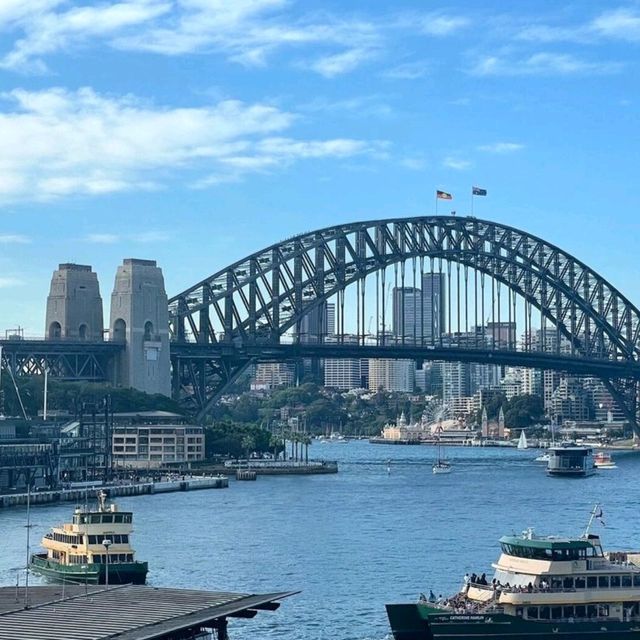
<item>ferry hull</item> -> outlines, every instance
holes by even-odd
[[[386,605],[394,640],[507,640],[548,640],[561,638],[563,640],[609,640],[614,637],[632,640],[640,640],[640,625],[636,622],[602,621],[587,622],[540,622],[524,620],[518,617],[501,614],[462,614],[448,613],[434,607],[419,604],[394,604]]]
[[[46,559],[45,554],[37,554],[31,557],[30,570],[43,576],[49,581],[59,583],[86,584],[106,584],[106,565],[100,564],[74,565],[63,565]],[[109,565],[109,584],[145,584],[149,565],[145,562],[132,562],[130,563],[114,563]]]

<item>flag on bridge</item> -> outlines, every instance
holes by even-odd
[[[474,186],[472,188],[472,195],[475,196],[487,196],[487,190],[483,188],[482,188]]]
[[[449,193],[439,190],[437,190],[436,195],[437,199],[450,200],[452,200],[452,195]]]

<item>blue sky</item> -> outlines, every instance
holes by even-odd
[[[103,298],[108,301],[117,265],[126,257],[155,258],[163,268],[170,296],[244,255],[298,232],[352,220],[434,213],[434,189],[446,189],[456,197],[439,210],[467,214],[472,183],[488,189],[488,198],[477,199],[475,215],[511,224],[544,237],[584,260],[640,305],[637,260],[640,201],[638,185],[640,6],[639,2],[565,2],[537,0],[438,3],[429,1],[199,0],[0,0],[0,330],[20,325],[31,335],[43,334],[45,301],[51,273],[59,262],[91,263],[99,275]]]

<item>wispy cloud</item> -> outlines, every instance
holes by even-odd
[[[417,156],[407,156],[401,159],[400,162],[401,165],[406,168],[413,171],[420,171],[424,170],[427,166],[427,160],[422,156],[415,155]]]
[[[429,13],[422,16],[417,25],[419,30],[425,34],[435,36],[447,36],[467,27],[470,23],[470,19],[463,16],[458,16],[441,13]]]
[[[0,234],[0,244],[8,245],[11,244],[27,244],[31,242],[31,240],[29,237],[19,234]]]
[[[615,73],[621,70],[622,64],[615,62],[592,62],[578,58],[570,54],[562,54],[546,52],[539,52],[520,58],[508,58],[504,56],[484,56],[475,63],[470,70],[471,74],[479,76],[516,76],[539,75],[579,75],[606,74]]]
[[[8,288],[25,285],[24,281],[19,278],[15,277],[7,276],[0,276],[0,288]]]
[[[640,41],[640,10],[629,8],[618,8],[618,9],[605,12],[593,20],[590,26],[592,31],[604,37],[621,39],[635,42]]]
[[[85,241],[92,243],[99,244],[115,244],[120,240],[120,236],[110,233],[93,233],[86,236]]]
[[[454,156],[448,156],[444,158],[442,163],[444,167],[458,171],[468,170],[472,165],[471,161],[461,158]]]
[[[388,69],[383,72],[383,77],[401,80],[413,80],[421,78],[427,75],[429,71],[429,65],[423,61],[418,61],[414,62],[407,62]]]
[[[509,142],[497,142],[489,144],[478,146],[478,150],[483,152],[495,154],[507,154],[515,152],[523,149],[524,145],[519,143]]]
[[[344,157],[378,152],[380,143],[344,138],[317,140],[305,140],[283,135],[296,122],[296,115],[266,104],[247,104],[227,99],[211,106],[171,108],[153,105],[129,96],[119,97],[103,96],[86,87],[74,93],[60,88],[37,92],[18,90],[3,95],[7,109],[0,111],[0,165],[3,169],[0,191],[1,200],[47,199],[75,194],[101,194],[127,190],[159,188],[157,172],[194,171],[206,176],[221,167],[233,165],[244,173],[288,164],[297,160]],[[102,233],[96,241],[109,241]]]
[[[354,70],[358,67],[376,57],[377,53],[374,49],[364,48],[354,48],[342,52],[321,57],[314,61],[308,64],[309,68],[327,78],[331,78],[348,73]]]

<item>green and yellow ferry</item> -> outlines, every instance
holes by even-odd
[[[485,640],[545,640],[549,639],[580,640],[640,639],[640,552],[603,552],[599,536],[589,533],[589,528],[598,511],[594,509],[585,534],[578,538],[546,537],[538,536],[530,529],[519,536],[505,536],[500,539],[501,553],[492,579],[466,575],[460,592],[445,600],[431,602],[425,598],[415,603],[386,605],[387,613],[395,640],[466,640],[475,638]]]
[[[97,511],[78,507],[74,511],[72,522],[54,528],[42,538],[42,547],[47,551],[31,555],[30,569],[54,582],[101,584],[145,584],[149,563],[134,560],[135,553],[131,545],[132,521],[132,512],[120,512],[114,503],[107,504],[105,491],[99,491],[98,496],[98,507]]]

